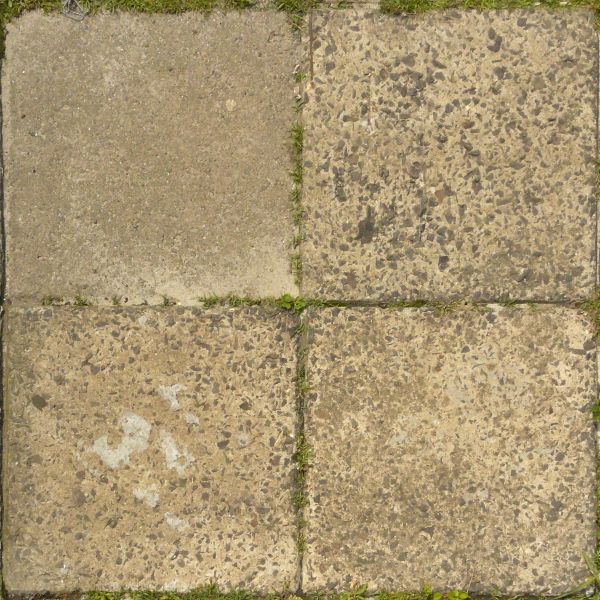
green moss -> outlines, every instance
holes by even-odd
[[[396,301],[385,303],[384,307],[391,309],[419,308],[427,306],[428,302],[424,300],[419,300],[409,301],[400,300]]]
[[[303,16],[308,13],[309,10],[318,6],[321,0],[274,0],[274,3],[277,9],[291,14],[292,15]]]
[[[73,302],[73,305],[79,307],[90,306],[91,302],[85,297],[81,295],[76,295]]]
[[[298,249],[303,238],[304,212],[302,204],[302,195],[303,165],[302,158],[304,139],[304,128],[302,124],[298,122],[292,126],[290,135],[291,141],[292,168],[291,172],[292,182],[292,189],[290,195],[290,210],[293,222],[296,228],[291,245],[295,251],[291,257],[291,269],[297,285],[300,285],[302,274],[302,263]]]
[[[222,300],[219,296],[213,295],[211,296],[207,296],[201,297],[197,300],[201,303],[207,308],[213,307],[219,304]]]
[[[128,600],[256,600],[259,596],[251,592],[243,590],[239,590],[227,593],[221,593],[215,585],[210,585],[183,593],[168,592],[162,591],[135,591],[108,592],[96,591],[88,592],[85,596],[87,600],[122,600],[127,596]]]
[[[581,302],[579,306],[586,312],[587,312],[592,322],[596,336],[598,337],[600,334],[600,288],[595,290],[595,291],[593,296],[587,300]]]
[[[517,303],[517,301],[507,296],[503,296],[498,300],[498,304],[505,307],[514,307]]]
[[[291,271],[294,277],[294,281],[297,286],[300,286],[302,282],[303,270],[303,264],[301,256],[298,252],[291,255],[290,261],[290,265]]]
[[[300,83],[304,81],[306,78],[306,73],[303,71],[299,69],[294,74],[294,79],[296,83]]]
[[[44,306],[53,306],[60,305],[64,303],[64,299],[63,298],[59,296],[47,295],[48,296],[44,296],[41,300],[41,304]]]
[[[161,306],[166,307],[168,307],[176,305],[176,302],[165,295],[163,295],[162,298]]]
[[[304,129],[303,124],[297,123],[293,125],[291,132],[291,136],[293,155],[295,160],[301,160],[303,148]]]

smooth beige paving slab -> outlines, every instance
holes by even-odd
[[[297,564],[292,458],[296,423],[294,392],[295,360],[293,334],[295,319],[290,315],[253,309],[79,309],[65,308],[8,309],[5,343],[4,492],[4,583],[10,593],[51,592],[97,589],[186,589],[214,582],[224,589],[244,587],[262,591],[282,589],[296,584]]]
[[[501,308],[496,306],[480,311],[468,309],[442,315],[428,309],[328,309],[311,314],[307,380],[310,390],[307,402],[306,433],[314,454],[307,482],[309,499],[304,591],[327,588],[348,589],[355,583],[368,583],[371,589],[415,590],[426,584],[438,589],[460,588],[483,593],[550,595],[567,592],[589,577],[583,556],[593,556],[595,545],[595,458],[592,408],[597,398],[594,336],[588,318],[573,308]]]
[[[72,296],[79,293],[102,300],[118,294],[134,302],[158,302],[163,294],[183,302],[208,294],[278,295],[295,289],[289,266],[289,243],[294,231],[289,214],[290,166],[289,129],[295,118],[293,69],[296,63],[295,41],[284,14],[271,11],[179,15],[103,14],[78,23],[60,16],[30,12],[9,25],[2,85],[4,140],[8,296],[12,301],[47,295]]]
[[[361,299],[472,297],[495,300],[506,295],[524,299],[564,300],[590,296],[594,286],[596,109],[597,103],[597,43],[592,11],[435,12],[409,17],[395,17],[358,9],[317,13],[312,22],[312,78],[307,81],[305,110],[305,176],[304,199],[307,213],[303,293],[310,296]]]

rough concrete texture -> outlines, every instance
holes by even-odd
[[[492,307],[482,311],[467,309],[441,315],[431,310],[328,309],[310,314],[311,345],[308,356],[307,440],[315,452],[307,480],[309,500],[304,589],[349,588],[354,583],[368,583],[371,589],[418,589],[425,583],[437,589],[459,588],[489,593],[556,594],[566,592],[589,577],[583,555],[592,556],[595,548],[595,474],[594,428],[591,409],[597,397],[594,336],[588,319],[577,310],[557,307],[538,309]]]
[[[507,295],[524,299],[564,300],[590,296],[594,283],[595,202],[594,185],[596,144],[597,44],[592,11],[435,12],[411,17],[389,17],[367,8],[317,13],[312,21],[311,72],[306,88],[304,201],[307,213],[303,292],[310,296],[377,300],[398,297],[448,298],[458,296],[493,299]]]
[[[289,243],[294,231],[289,214],[290,166],[289,129],[295,117],[293,107],[295,51],[292,33],[283,13],[259,11],[170,16],[164,15],[102,14],[78,23],[59,15],[27,14],[9,25],[2,85],[3,97],[8,297],[14,301],[51,294],[69,296],[79,293],[102,300],[118,294],[134,302],[157,303],[163,294],[186,303],[206,294],[278,295],[295,290],[289,266]]]
[[[293,450],[296,424],[294,392],[295,361],[292,316],[255,309],[78,309],[65,308],[9,309],[6,339],[4,482],[4,583],[10,593],[51,592],[98,589],[187,589],[214,581],[223,589],[246,587],[264,591],[296,585],[297,567],[293,499]]]

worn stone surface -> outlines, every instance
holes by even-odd
[[[4,138],[8,297],[14,301],[49,294],[70,296],[79,293],[101,300],[119,294],[134,302],[158,302],[162,293],[179,301],[191,301],[200,295],[234,293],[266,296],[295,291],[289,267],[289,242],[294,232],[289,214],[290,167],[289,130],[295,117],[293,109],[295,50],[293,35],[284,15],[275,11],[172,15],[102,14],[78,23],[58,15],[30,12],[9,25],[2,88]]]
[[[307,481],[309,500],[304,589],[349,588],[354,583],[368,583],[371,589],[418,589],[425,583],[437,589],[459,588],[490,593],[558,594],[570,590],[588,577],[583,555],[593,556],[595,544],[594,428],[591,410],[596,398],[595,343],[589,319],[574,309],[556,307],[539,309],[491,307],[481,312],[469,309],[441,315],[426,309],[388,311],[381,309],[327,309],[310,315],[311,344],[308,356],[307,440],[315,452]]]
[[[398,297],[445,298],[459,296],[493,299],[507,295],[524,299],[564,300],[590,296],[594,283],[595,198],[594,191],[597,72],[596,39],[591,11],[434,12],[412,17],[392,17],[357,9],[317,13],[312,22],[312,78],[307,81],[305,110],[305,176],[304,199],[307,215],[304,255],[304,294],[317,296],[376,300]]]
[[[4,582],[11,593],[100,589],[187,589],[214,581],[224,589],[243,587],[266,591],[295,585],[297,562],[293,504],[293,450],[296,424],[294,390],[295,363],[292,316],[255,309],[78,309],[63,308],[9,309],[5,342],[4,553]]]

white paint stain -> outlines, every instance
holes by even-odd
[[[180,410],[180,405],[177,399],[177,393],[186,389],[185,385],[177,384],[173,385],[167,386],[162,385],[158,388],[158,392],[161,397],[168,402],[171,409],[175,411]]]
[[[179,531],[183,531],[189,527],[189,523],[185,520],[178,517],[175,514],[167,512],[164,515],[165,520],[170,527]]]
[[[131,454],[144,452],[148,446],[148,441],[151,429],[151,425],[143,418],[131,412],[126,412],[121,420],[121,427],[123,434],[121,441],[116,448],[112,448],[108,443],[108,436],[104,435],[97,439],[92,446],[91,450],[97,454],[107,467],[114,469],[118,467],[122,464],[128,466]]]
[[[398,432],[388,440],[388,444],[394,446],[402,445],[408,438],[408,434],[406,431],[400,430]]]
[[[148,320],[149,317],[146,315],[141,315],[137,320],[138,323],[143,326],[144,325],[145,325]]]
[[[186,422],[187,423],[191,425],[199,425],[200,421],[198,417],[194,414],[190,412],[186,412],[188,413],[185,413],[184,418]]]
[[[184,476],[186,468],[194,459],[190,453],[185,448],[179,449],[172,436],[167,432],[161,429],[160,434],[161,444],[165,457],[168,468],[176,470],[179,476]]]
[[[250,438],[247,434],[243,433],[240,433],[237,438],[239,447],[243,448],[247,446],[250,442]]]
[[[159,495],[157,486],[153,484],[147,487],[139,487],[134,489],[133,492],[134,497],[138,500],[146,503],[149,507],[154,508],[158,505],[159,501]]]

